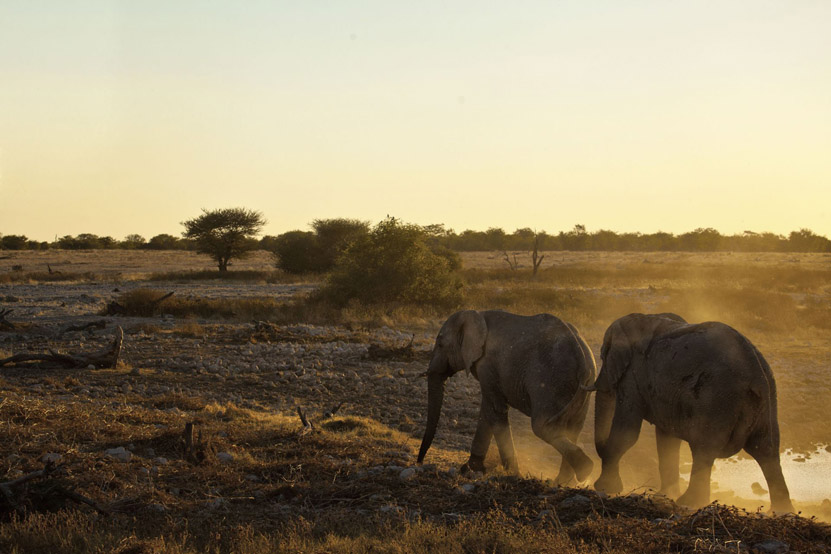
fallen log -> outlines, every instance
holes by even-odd
[[[87,354],[64,354],[52,351],[38,354],[20,353],[0,360],[0,368],[6,366],[32,368],[51,368],[78,369],[92,366],[98,369],[115,368],[119,359],[123,344],[123,329],[117,326],[115,339],[109,348],[99,352]]]
[[[84,331],[90,329],[104,329],[108,323],[107,320],[97,320],[97,321],[74,325],[70,325],[60,330],[59,333],[61,335],[66,333],[78,331]]]
[[[74,491],[57,481],[49,479],[52,474],[59,472],[61,466],[55,466],[51,463],[47,463],[43,469],[37,470],[13,480],[0,483],[0,492],[8,507],[20,514],[24,514],[27,508],[31,509],[37,504],[42,504],[45,498],[39,498],[36,502],[33,498],[55,496],[62,497],[77,503],[88,505],[103,514],[109,514],[108,510],[93,500]],[[43,480],[34,490],[28,483]]]
[[[0,309],[0,328],[6,328],[4,329],[14,330],[15,328],[14,324],[13,324],[6,319],[6,316],[11,313],[14,309]]]
[[[136,306],[129,307],[121,304],[115,300],[107,304],[105,315],[109,316],[120,315],[148,317],[154,314],[156,310],[162,302],[174,295],[175,291],[171,291],[156,299],[147,302],[137,308]]]

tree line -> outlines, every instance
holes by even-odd
[[[553,234],[522,227],[509,234],[502,228],[493,227],[484,231],[466,230],[458,233],[440,224],[421,226],[424,233],[435,243],[452,251],[504,251],[531,250],[536,240],[539,250],[593,251],[704,251],[767,252],[831,252],[831,240],[808,229],[793,231],[786,236],[769,232],[758,233],[750,231],[732,235],[723,235],[713,228],[700,228],[681,234],[663,232],[649,233],[619,233],[608,230],[587,231],[584,225],[576,225],[570,231]],[[139,234],[128,235],[122,241],[111,237],[84,233],[76,236],[67,235],[50,242],[31,241],[24,235],[0,235],[0,250],[39,250],[54,249],[77,250],[102,249],[198,250],[197,240],[162,233],[147,240]],[[309,231],[295,230],[275,236],[268,235],[258,239],[250,238],[250,247],[273,251],[281,247],[290,255],[288,243],[298,250],[319,249],[312,257],[320,260],[322,267],[330,266],[332,259],[337,253],[337,244],[354,238],[369,227],[369,223],[349,219],[314,220]]]
[[[117,240],[110,236],[100,236],[89,233],[83,233],[75,236],[69,235],[58,238],[51,242],[31,240],[25,235],[0,235],[0,250],[43,250],[54,249],[77,250],[116,249],[132,250],[136,249],[159,250],[196,250],[195,241],[166,234],[159,234],[148,240],[137,234],[128,235],[122,240]]]

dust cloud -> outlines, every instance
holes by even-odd
[[[826,476],[831,475],[831,446],[820,446],[807,453],[799,453],[787,448],[781,455],[782,467],[795,507],[803,515],[831,523],[831,480]],[[758,464],[743,452],[731,458],[717,460],[713,468],[711,501],[734,506],[753,512],[768,510],[770,505],[766,483]],[[544,480],[556,479],[562,458],[554,448],[535,436],[531,428],[529,418],[512,409],[510,418],[520,471],[523,475]],[[621,476],[624,483],[622,494],[635,493],[654,493],[660,488],[654,426],[644,421],[637,443],[624,456],[621,462]],[[600,462],[593,445],[593,401],[577,444],[595,463],[595,468],[588,482],[581,485],[590,488],[600,473]],[[681,493],[686,489],[692,460],[688,444],[682,443],[680,459]],[[491,448],[491,455],[497,449]]]

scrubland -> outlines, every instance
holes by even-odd
[[[627,552],[760,551],[776,541],[802,552],[826,552],[831,541],[830,527],[810,517],[831,521],[831,504],[794,501],[802,516],[766,517],[767,495],[744,499],[714,485],[716,504],[692,513],[647,492],[658,483],[652,431],[645,423],[639,444],[624,458],[628,495],[608,498],[584,488],[555,488],[549,481],[559,463],[556,453],[533,436],[523,418],[512,416],[523,478],[507,477],[495,466],[487,475],[459,476],[454,468],[465,460],[478,409],[478,384],[463,374],[450,380],[438,434],[425,466],[415,468],[414,459],[424,420],[426,364],[434,335],[447,313],[424,307],[351,305],[339,310],[302,303],[319,279],[296,280],[272,270],[266,252],[238,263],[220,280],[207,259],[188,252],[21,252],[0,261],[0,308],[14,310],[6,317],[16,328],[0,330],[0,358],[21,352],[86,352],[107,347],[118,325],[126,332],[121,360],[115,369],[52,369],[5,367],[0,370],[0,482],[11,482],[49,465],[52,474],[16,487],[14,497],[0,497],[0,552],[146,552]],[[547,253],[539,274],[532,278],[528,253],[516,253],[521,267],[512,272],[499,253],[463,253],[466,308],[553,313],[579,327],[597,357],[604,330],[616,317],[632,312],[673,311],[691,321],[722,320],[746,334],[768,358],[777,380],[783,448],[805,453],[831,443],[826,395],[831,389],[831,256],[819,254]],[[591,415],[579,440],[587,452],[593,452]],[[183,434],[186,423],[195,424],[195,445],[186,449]],[[120,315],[104,315],[113,300],[128,310]],[[301,407],[314,427],[306,431],[295,409]],[[96,505],[80,504],[62,491],[73,491]],[[170,291],[175,295],[155,305],[153,301]],[[829,487],[828,478],[818,477],[817,487]],[[101,322],[80,331],[68,327]],[[494,447],[487,463],[497,466]]]

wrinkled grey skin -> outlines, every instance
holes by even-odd
[[[588,407],[588,394],[585,389],[594,379],[596,368],[592,353],[575,328],[551,315],[522,316],[500,311],[469,311],[456,312],[444,324],[438,334],[427,373],[428,381],[428,414],[426,428],[417,463],[422,463],[435,434],[442,405],[445,381],[457,372],[467,370],[479,381],[481,389],[481,404],[477,428],[473,439],[469,461],[462,466],[462,470],[485,471],[484,460],[492,438],[496,439],[502,463],[507,472],[516,474],[518,470],[514,446],[508,419],[508,407],[512,407],[531,417],[533,432],[564,455],[557,481],[564,484],[573,480],[584,481],[592,471],[593,463],[575,443],[583,424]]]
[[[601,351],[602,368],[596,382],[595,445],[602,462],[602,472],[595,485],[595,489],[616,493],[623,489],[618,469],[621,456],[637,441],[643,419],[655,424],[662,493],[675,497],[679,492],[679,451],[681,440],[688,441],[693,457],[693,464],[689,487],[677,501],[692,508],[709,504],[711,468],[715,458],[729,457],[743,449],[759,463],[769,486],[772,508],[776,513],[793,511],[788,489],[781,470],[775,382],[769,365],[748,339],[729,326],[716,322],[689,324],[675,314],[631,314],[615,321],[606,332]]]

